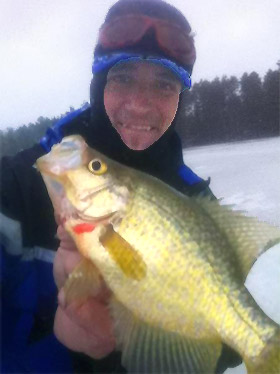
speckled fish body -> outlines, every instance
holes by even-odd
[[[54,146],[51,152],[37,161],[37,166],[42,174],[55,208],[66,221],[65,225],[85,259],[75,273],[83,274],[81,282],[77,281],[77,276],[70,277],[66,288],[70,299],[87,292],[83,289],[86,279],[92,282],[92,274],[98,270],[113,294],[110,306],[115,323],[115,330],[124,365],[131,372],[158,372],[213,373],[220,355],[222,343],[226,343],[242,356],[249,373],[278,373],[280,369],[280,327],[264,314],[244,286],[245,279],[256,258],[280,238],[279,229],[222,206],[218,202],[200,198],[192,199],[179,193],[157,179],[119,164],[89,148],[80,136],[64,138],[61,144]],[[85,263],[95,265],[92,270],[86,269]]]

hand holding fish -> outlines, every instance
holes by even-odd
[[[107,302],[110,292],[103,283],[100,292],[94,297],[90,297],[86,300],[82,302],[73,302],[69,305],[65,306],[65,298],[63,286],[68,276],[81,260],[81,255],[79,254],[73,241],[61,224],[58,228],[58,236],[61,242],[54,261],[54,276],[59,292],[58,297],[59,305],[55,317],[54,332],[59,341],[72,350],[84,353],[94,358],[101,358],[107,355],[114,350],[115,342],[112,330],[112,323],[107,306]]]

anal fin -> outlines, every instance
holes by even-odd
[[[167,331],[161,328],[150,325],[140,320],[124,307],[123,305],[113,298],[110,303],[113,319],[115,323],[115,334],[118,347],[122,352],[122,365],[126,368],[129,373],[165,373],[208,374],[214,373],[218,359],[221,353],[222,343],[219,341],[206,341],[191,339],[174,332]]]

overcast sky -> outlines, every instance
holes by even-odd
[[[89,84],[91,77],[92,52],[96,41],[98,29],[102,24],[108,8],[116,1],[110,0],[0,0],[0,115],[0,128],[14,127],[36,121],[39,116],[52,117],[66,112],[70,106],[79,107],[83,101],[89,101]],[[277,69],[276,63],[280,58],[280,21],[279,0],[169,0],[168,2],[179,8],[187,18],[196,34],[197,61],[193,73],[193,83],[203,79],[234,75],[239,77],[245,72],[257,71],[262,77],[269,69]]]

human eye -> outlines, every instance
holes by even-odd
[[[177,91],[177,86],[174,81],[174,83],[168,80],[157,80],[155,83],[155,88],[157,88],[159,90],[166,92],[173,92]]]

